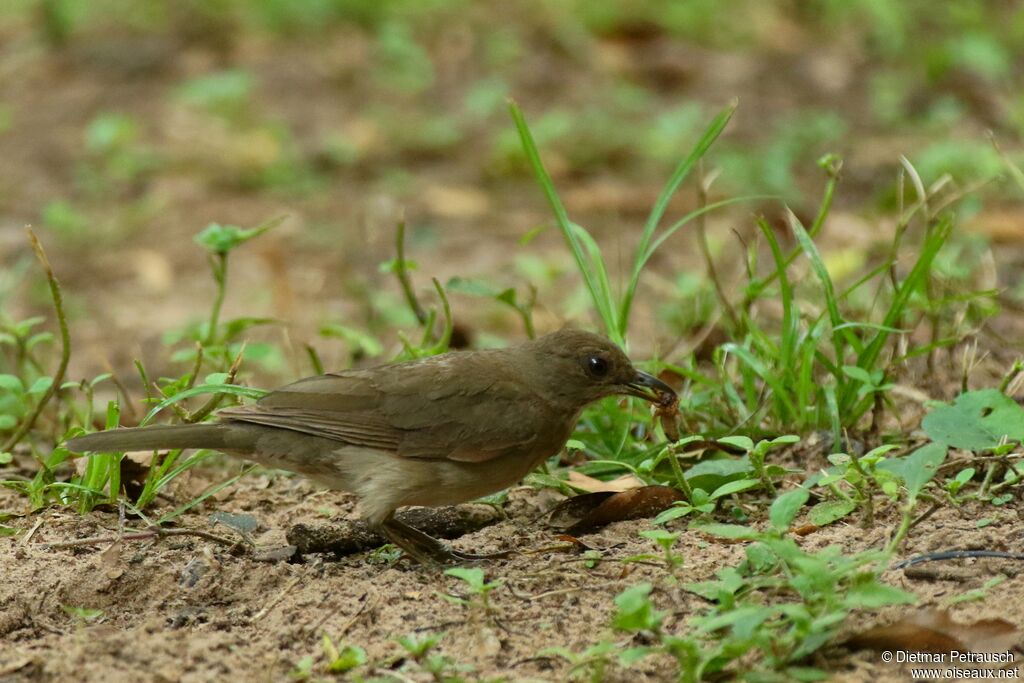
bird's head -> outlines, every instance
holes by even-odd
[[[660,401],[665,394],[675,395],[675,391],[659,379],[636,369],[622,350],[612,342],[596,334],[571,328],[564,328],[527,344],[523,347],[531,357],[534,372],[539,373],[538,382],[561,400],[574,403],[580,407],[605,397],[615,395],[631,395],[653,402]]]

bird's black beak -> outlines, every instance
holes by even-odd
[[[625,393],[652,402],[661,402],[664,395],[669,395],[673,397],[677,395],[674,389],[659,379],[649,374],[640,371],[636,371],[635,379],[627,384]]]

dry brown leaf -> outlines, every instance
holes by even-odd
[[[612,522],[652,517],[671,506],[676,501],[682,499],[682,494],[674,488],[654,485],[635,488],[620,492],[603,491],[584,494],[567,499],[554,508],[549,515],[548,522],[549,526],[574,535],[602,527]]]
[[[458,219],[474,219],[481,218],[491,210],[491,203],[487,194],[475,188],[467,186],[452,186],[432,185],[425,188],[421,195],[424,202],[430,211],[442,217]]]
[[[100,562],[105,574],[107,578],[113,580],[118,578],[124,573],[124,569],[121,563],[121,557],[122,541],[116,541],[100,553]]]
[[[1017,208],[993,208],[982,211],[964,225],[964,228],[970,232],[984,235],[996,243],[1009,244],[1019,244],[1024,241],[1024,212]]]
[[[970,652],[1006,652],[1018,644],[1021,636],[1013,624],[1002,619],[987,619],[969,623],[957,623],[947,611],[930,609],[918,612],[890,625],[874,627],[854,636],[846,642],[847,646],[857,649],[872,649],[878,651],[905,651],[942,653],[951,651]]]
[[[619,492],[644,486],[644,483],[632,474],[627,474],[608,481],[603,481],[571,469],[566,480],[573,487],[586,492]]]

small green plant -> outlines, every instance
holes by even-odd
[[[400,637],[395,640],[411,660],[411,668],[409,664],[402,666],[403,670],[417,670],[427,673],[435,683],[456,683],[464,680],[461,675],[472,671],[471,666],[457,662],[439,651],[439,646],[445,634],[427,633],[417,634],[413,634]]]
[[[693,514],[702,515],[708,515],[715,511],[719,500],[738,493],[755,488],[759,485],[759,480],[749,478],[729,480],[709,493],[700,487],[691,487],[687,484],[688,491],[686,500],[677,502],[671,507],[660,513],[654,520],[656,524],[661,524]]]
[[[85,147],[87,155],[77,170],[77,178],[80,188],[88,195],[98,198],[105,198],[114,193],[125,194],[135,184],[157,168],[160,162],[156,154],[140,142],[140,124],[133,118],[122,113],[108,112],[99,115],[88,124],[85,131]]]
[[[207,321],[165,334],[164,341],[168,346],[188,340],[192,345],[173,354],[174,361],[194,361],[194,367],[186,383],[194,381],[205,362],[211,362],[217,371],[226,372],[235,362],[237,357],[244,349],[246,357],[259,360],[267,369],[276,369],[283,365],[279,350],[267,344],[243,344],[237,340],[241,335],[254,327],[276,323],[272,318],[242,317],[222,322],[220,317],[227,290],[229,258],[232,251],[279,225],[284,218],[277,218],[253,228],[242,228],[237,226],[212,223],[194,237],[195,242],[207,251],[211,271],[216,287],[216,292]],[[170,385],[169,389],[181,389]]]
[[[769,508],[769,528],[762,533],[745,526],[716,523],[692,524],[695,530],[728,539],[747,541],[746,558],[739,566],[720,569],[715,580],[686,585],[687,589],[715,603],[707,612],[692,617],[682,635],[665,629],[666,613],[654,605],[652,584],[643,583],[628,588],[615,598],[616,612],[610,624],[615,630],[631,634],[645,644],[635,647],[617,648],[619,663],[624,666],[648,656],[668,657],[676,662],[679,681],[699,681],[711,676],[747,675],[763,677],[782,676],[797,680],[822,680],[826,672],[800,665],[802,660],[831,640],[851,611],[912,602],[915,596],[880,582],[880,573],[887,565],[887,554],[874,551],[845,556],[837,546],[811,553],[803,551],[786,533],[810,495],[806,489],[796,489],[779,495]],[[611,657],[605,640],[580,654],[555,652],[602,675]]]
[[[565,647],[555,647],[543,649],[538,653],[538,657],[558,657],[567,661],[570,666],[568,673],[570,680],[584,679],[593,683],[601,683],[606,680],[609,668],[616,662],[627,667],[630,661],[628,656],[622,657],[619,646],[610,640],[603,640],[577,653]]]
[[[248,120],[254,81],[252,74],[242,70],[227,70],[204,75],[186,82],[178,88],[177,95],[182,102],[237,123]]]
[[[325,632],[322,639],[322,647],[326,663],[325,668],[328,673],[346,673],[366,663],[367,657],[365,650],[359,646],[347,645],[337,646]]]
[[[504,579],[499,579],[492,581],[486,581],[483,569],[476,567],[455,567],[445,570],[445,575],[456,578],[463,582],[469,591],[469,598],[448,594],[441,594],[446,600],[466,607],[472,611],[489,615],[492,611],[489,599],[489,594],[504,584]]]
[[[533,309],[536,302],[537,289],[531,286],[526,301],[520,301],[515,288],[500,289],[482,280],[455,277],[450,279],[446,285],[446,290],[451,293],[458,293],[492,299],[514,310],[521,320],[527,337],[531,339],[536,336],[533,320]]]
[[[379,265],[381,272],[389,272],[395,275],[401,288],[405,302],[422,329],[421,337],[418,342],[411,341],[408,336],[400,332],[399,336],[404,350],[395,360],[401,360],[436,355],[448,350],[454,328],[450,303],[445,290],[436,278],[431,280],[440,301],[443,318],[443,324],[439,333],[436,329],[438,313],[435,308],[426,309],[416,295],[411,280],[410,271],[416,268],[416,262],[405,259],[405,235],[406,225],[404,219],[399,221],[396,232],[396,257]]]
[[[674,547],[679,540],[680,534],[667,531],[663,529],[648,529],[640,532],[640,536],[655,542],[662,552],[661,559],[668,574],[674,576],[678,570],[682,568],[684,561],[683,556],[675,552]],[[646,554],[629,558],[629,560],[649,559],[660,559],[656,555]]]
[[[64,605],[62,608],[64,612],[75,619],[79,625],[83,625],[87,623],[99,621],[104,615],[104,611],[100,609]]]
[[[288,674],[290,679],[300,681],[322,680],[317,674],[326,674],[332,676],[345,675],[345,680],[349,680],[356,670],[368,663],[368,658],[365,649],[357,645],[337,644],[325,632],[320,642],[321,653],[319,658],[313,655],[307,655],[298,660]],[[363,681],[362,677],[355,675],[354,680]]]
[[[148,397],[152,407],[140,424],[145,424],[163,409],[171,407],[184,422],[198,422],[210,415],[226,396],[259,398],[265,391],[237,385],[234,380],[242,356],[227,357],[225,342],[232,336],[232,320],[222,327],[219,323],[219,312],[225,295],[228,253],[234,248],[273,226],[269,224],[252,230],[214,225],[202,234],[200,241],[212,251],[211,259],[218,291],[208,324],[197,338],[191,371],[158,387],[162,395]],[[96,385],[110,378],[106,373],[86,382],[63,382],[71,350],[60,288],[38,243],[30,234],[49,281],[61,334],[62,351],[59,365],[53,375],[37,375],[42,367],[34,355],[36,347],[50,338],[32,332],[35,321],[6,325],[7,332],[0,341],[11,349],[17,374],[0,374],[0,418],[9,435],[0,449],[0,453],[9,451],[26,437],[50,400],[62,392],[79,391],[86,397],[85,406],[59,400],[58,408],[68,413],[63,424],[75,422],[92,428],[94,416],[93,395]],[[88,459],[81,474],[61,475],[73,455],[63,446],[57,445],[38,458],[39,470],[30,480],[5,480],[2,485],[20,492],[28,497],[33,510],[51,503],[76,504],[83,513],[102,503],[116,503],[122,496],[121,467],[123,453],[96,454]],[[128,505],[138,514],[151,504],[159,492],[178,476],[213,455],[212,451],[200,450],[183,459],[181,450],[175,450],[153,461],[148,470],[140,492]],[[154,522],[158,525],[169,521],[238,479],[238,475],[215,485],[192,500],[163,515]],[[219,355],[226,360],[226,372],[211,373],[199,384],[203,361]],[[107,405],[105,428],[119,427],[121,407],[116,401]],[[183,407],[185,400],[204,395],[210,398],[192,412]],[[58,441],[80,434],[81,428],[77,426],[53,438]],[[153,386],[142,365],[137,364],[146,392]],[[37,376],[27,388],[24,377]]]

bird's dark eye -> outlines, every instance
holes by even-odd
[[[609,371],[609,364],[607,360],[599,356],[592,356],[587,358],[586,365],[588,371],[593,377],[598,378],[606,376]]]

